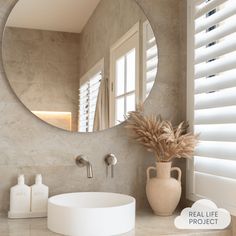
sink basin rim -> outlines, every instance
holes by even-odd
[[[117,193],[109,192],[75,192],[71,193],[66,193],[53,196],[48,199],[48,203],[50,203],[50,204],[64,208],[71,209],[76,209],[74,208],[90,210],[101,209],[105,209],[118,208],[123,206],[127,206],[131,204],[136,202],[136,199],[133,197],[129,195]],[[63,203],[58,201],[63,200],[63,197],[68,197],[86,195],[86,194],[91,195],[89,194],[93,194],[100,195],[98,194],[105,195],[111,195],[111,197],[115,197],[114,196],[126,198],[128,200],[126,203],[122,203],[115,205],[111,206],[89,207],[85,207],[77,205],[69,205],[67,202]]]

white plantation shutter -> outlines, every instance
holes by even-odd
[[[189,25],[188,60],[192,62],[192,66],[189,62],[188,69],[188,115],[195,133],[200,133],[200,142],[196,149],[195,154],[194,161],[189,163],[188,169],[189,181],[188,197],[193,200],[204,197],[211,199],[221,206],[231,211],[232,214],[236,214],[236,0],[189,0],[189,6],[188,13]]]
[[[98,94],[99,92],[100,82],[102,78],[102,72],[99,72],[92,77],[86,82],[80,86],[79,93],[79,131],[82,132],[92,132],[93,130],[94,119],[95,113]]]
[[[82,85],[79,90],[79,121],[78,125],[79,129],[78,131],[82,132],[86,132],[88,127],[88,118],[89,96],[89,92],[88,83],[86,83]]]
[[[143,78],[144,76],[143,82],[144,80],[143,87],[143,99],[145,100],[146,98],[149,94],[152,88],[156,78],[158,61],[158,50],[154,33],[148,20],[143,23],[143,61],[144,59],[143,66]]]

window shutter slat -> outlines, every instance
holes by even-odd
[[[195,32],[196,34],[204,30],[206,30],[210,27],[217,24],[226,19],[236,14],[236,2],[231,2],[231,4],[227,4],[227,6],[210,17],[202,19],[197,20],[195,26]]]
[[[220,90],[233,87],[236,87],[236,70],[231,70],[217,76],[206,78],[208,79],[204,78],[196,79],[195,82],[195,94],[206,93],[210,93],[208,92]]]
[[[212,124],[214,125],[195,125],[195,129],[196,133],[200,133],[200,140],[207,141],[215,141],[236,142],[236,124],[216,124],[218,125]]]
[[[210,93],[206,93],[195,95],[195,110],[201,109],[212,108],[236,105],[236,87],[232,87],[234,88],[224,89],[217,92]]]
[[[204,173],[212,175],[224,177],[229,178],[236,179],[236,170],[235,172],[236,166],[236,162],[229,160],[218,159],[210,158],[205,157],[207,158],[196,157],[195,164],[195,168],[196,172]]]
[[[195,18],[199,18],[201,16],[205,14],[211,10],[215,8],[223,3],[227,1],[228,0],[212,0],[208,2],[206,2],[197,6],[196,7],[196,11]]]
[[[230,54],[220,58],[210,63],[202,63],[198,65],[195,66],[195,77],[196,79],[199,78],[210,76],[210,75],[220,73],[229,70],[234,69],[236,66],[236,52]]]
[[[206,48],[196,51],[195,58],[195,62],[196,64],[204,62],[231,52],[236,50],[236,37],[233,37],[214,45],[211,47]]]
[[[221,90],[217,92],[200,94],[199,95],[195,95],[195,110],[201,109],[214,108],[228,106],[232,106],[236,105],[236,87],[231,88],[222,90]]]
[[[143,27],[144,27],[143,34],[144,36],[143,41],[144,49],[143,47],[144,57],[143,70],[144,74],[143,93],[144,98],[146,98],[149,94],[151,90],[150,87],[153,86],[154,82],[156,78],[158,61],[158,50],[154,33],[149,22],[147,21],[148,22],[144,22]]]
[[[203,160],[205,157],[210,158],[227,160],[231,160],[235,161],[235,158],[236,146],[234,142],[228,142],[210,141],[200,141],[195,151],[195,156],[201,157]]]
[[[152,38],[150,38],[155,36],[154,35],[154,34],[150,36],[152,37],[150,37],[148,38],[152,41],[146,43],[148,44],[146,45],[147,49],[148,51],[148,49],[156,47],[156,40],[152,40]]]
[[[199,48],[205,46],[210,43],[216,41],[229,35],[235,32],[236,30],[236,28],[235,19],[231,19],[227,24],[224,24],[213,30],[208,32],[209,33],[200,33],[195,36],[195,48]]]
[[[232,123],[236,123],[236,106],[230,106],[228,107],[224,107],[208,109],[199,110],[195,110],[194,123],[195,124],[213,124]]]

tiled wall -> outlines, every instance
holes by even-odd
[[[102,132],[86,134],[69,133],[50,126],[36,118],[21,104],[12,91],[6,78],[1,61],[0,66],[0,211],[7,211],[9,202],[9,187],[16,183],[16,176],[20,173],[26,174],[27,183],[32,183],[32,176],[39,172],[43,174],[45,183],[49,185],[51,194],[76,191],[115,191],[134,195],[137,199],[138,207],[146,206],[145,187],[145,169],[156,160],[140,146],[129,140],[123,125]],[[185,119],[185,102],[184,97],[185,93],[186,47],[185,35],[186,25],[186,15],[185,0],[137,0],[151,22],[157,38],[159,50],[159,67],[157,81],[145,105],[146,112],[162,114],[164,118],[171,119],[174,123]],[[74,157],[80,154],[86,155],[93,165],[94,171],[94,179],[87,179],[85,169],[80,169],[74,165]],[[115,179],[106,179],[106,173],[103,159],[106,154],[112,152],[118,156],[118,164],[115,169]],[[16,0],[0,0],[0,33],[2,33],[5,21]],[[184,167],[184,161],[179,161],[179,165]]]

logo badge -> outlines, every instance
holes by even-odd
[[[231,221],[231,217],[230,213],[226,210],[222,208],[218,208],[215,203],[211,201],[206,199],[196,201],[191,208],[187,208],[183,209],[180,215],[181,216],[176,217],[175,222],[174,221],[176,228],[181,229],[224,229],[228,227]]]

